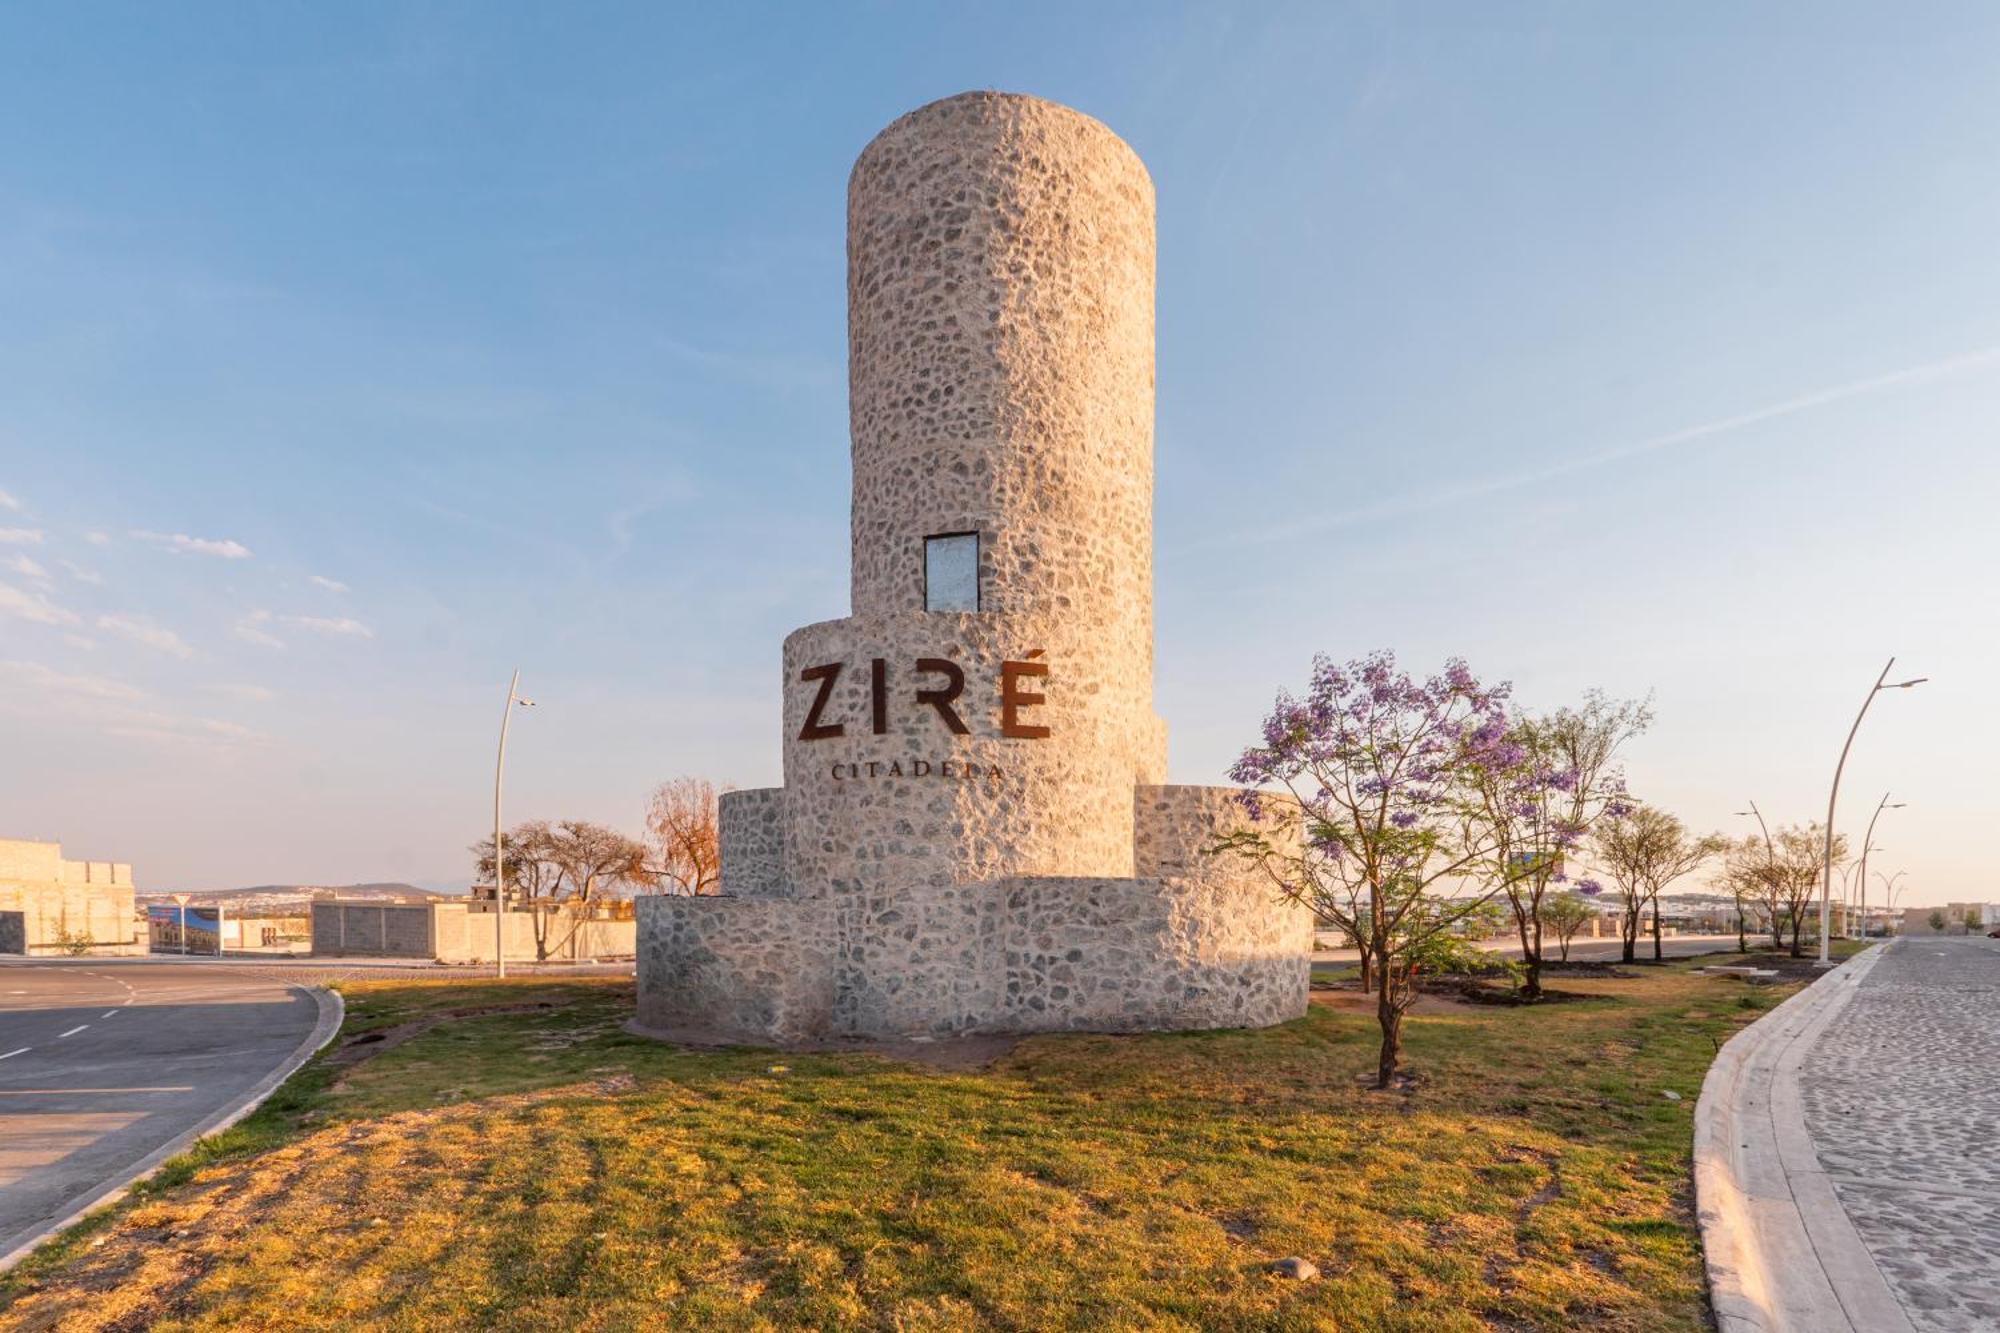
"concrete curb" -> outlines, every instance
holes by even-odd
[[[1712,1300],[1721,1333],[1911,1333],[1912,1325],[1845,1212],[1820,1165],[1806,1128],[1798,1075],[1816,1040],[1848,1004],[1886,946],[1875,945],[1792,997],[1727,1041],[1705,1078],[1695,1115],[1694,1170],[1699,1225]]]
[[[251,1088],[236,1105],[222,1109],[141,1159],[120,1179],[110,1183],[71,1212],[0,1257],[0,1275],[10,1271],[51,1238],[79,1222],[88,1215],[121,1199],[134,1185],[154,1174],[166,1163],[203,1138],[224,1131],[245,1118],[272,1095],[295,1072],[332,1040],[344,1020],[344,1003],[338,993],[321,987],[308,987],[287,983],[313,998],[318,1010],[316,1022],[310,1033],[280,1065]]]

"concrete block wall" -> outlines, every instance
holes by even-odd
[[[312,904],[312,951],[315,955],[428,958],[436,956],[431,910],[428,905],[329,901]]]

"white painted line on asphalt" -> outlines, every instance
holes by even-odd
[[[119,1011],[115,1009],[110,1011],[106,1011],[101,1017],[107,1019],[115,1015]]]
[[[58,1035],[58,1039],[64,1038],[87,1029],[90,1024],[82,1024]]]
[[[31,1047],[23,1047],[0,1055],[0,1060],[8,1059],[21,1054],[26,1053],[32,1049]]]

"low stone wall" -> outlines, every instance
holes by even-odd
[[[1312,924],[1309,911],[1253,886],[1156,879],[1112,880],[1018,879],[1004,882],[1007,900],[1004,970],[1006,1029],[1017,1031],[1076,1030],[1113,1031],[1265,1026],[1303,1016],[1308,1000]]]
[[[637,1021],[640,1026],[662,1032],[696,1030],[718,1036],[782,1042],[801,1041],[828,1035],[834,1003],[834,973],[828,903],[820,900],[648,896],[636,902],[639,945]]]
[[[877,1037],[987,1032],[1116,1031],[1264,1026],[1304,1015],[1313,935],[1310,913],[1259,884],[1213,876],[1176,879],[1022,877],[971,885],[811,899],[653,898],[639,900],[639,1023],[645,1027],[788,1043],[834,1036]]]
[[[0,911],[0,954],[26,954],[25,918],[23,913],[18,911]]]

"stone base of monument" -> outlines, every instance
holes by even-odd
[[[1313,937],[1311,916],[1241,858],[1205,854],[1214,837],[1246,819],[1230,788],[1149,786],[1135,792],[1135,869],[1146,872],[1131,878],[1011,877],[981,882],[796,896],[781,879],[747,886],[728,870],[729,848],[760,842],[741,823],[777,817],[779,804],[768,791],[732,793],[724,798],[726,883],[737,891],[716,897],[648,897],[638,901],[638,1031],[786,1045],[841,1039],[1064,1031],[1112,1032],[1266,1026],[1306,1013]]]

